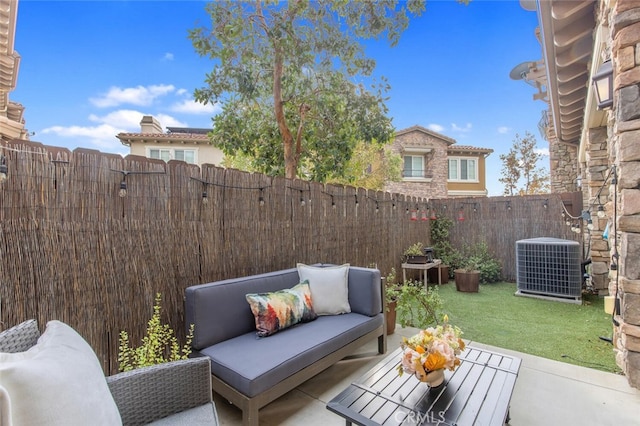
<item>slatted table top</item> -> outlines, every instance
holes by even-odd
[[[397,367],[400,363],[401,349],[396,350],[328,403],[327,409],[345,418],[347,425],[353,423],[361,425],[396,425],[405,424],[440,425],[502,425],[508,420],[509,404],[521,363],[519,358],[467,346],[460,356],[462,363],[454,372],[445,371],[445,383],[437,388],[431,388],[410,374],[398,376]]]

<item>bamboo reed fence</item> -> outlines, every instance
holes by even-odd
[[[461,205],[466,211],[465,221],[456,221],[451,237],[455,245],[484,238],[501,261],[506,278],[514,278],[515,240],[541,236],[575,239],[560,216],[562,197],[552,194],[542,197],[510,197],[511,210],[504,209],[504,198],[430,200],[359,188],[285,179],[207,165],[200,167],[176,161],[165,162],[136,156],[123,157],[86,149],[66,150],[31,142],[13,141],[0,148],[8,166],[8,179],[0,187],[0,320],[4,328],[35,317],[43,328],[48,320],[57,319],[72,325],[95,349],[107,374],[117,372],[118,334],[125,329],[134,343],[141,339],[152,314],[155,293],[162,293],[163,318],[184,342],[184,289],[191,285],[293,267],[298,263],[328,263],[378,267],[385,276],[393,266],[399,271],[403,249],[419,240],[429,245],[429,220],[410,220],[412,210],[433,207],[441,214],[455,215]],[[127,196],[118,196],[124,181]],[[469,211],[470,202],[477,203],[476,211]],[[541,199],[548,199],[548,207],[543,209]]]

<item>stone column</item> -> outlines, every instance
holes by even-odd
[[[607,295],[609,283],[608,279],[610,260],[609,245],[608,241],[603,239],[602,235],[607,224],[608,218],[598,218],[597,213],[598,206],[606,206],[609,195],[609,177],[610,170],[607,146],[607,127],[588,129],[588,148],[586,153],[585,180],[588,184],[585,190],[584,199],[589,201],[584,209],[591,212],[591,216],[593,228],[590,232],[591,236],[584,236],[591,239],[590,251],[587,255],[591,258],[591,275],[593,288],[601,295]]]
[[[640,126],[640,2],[636,0],[618,0],[610,13],[609,18],[612,44],[611,51],[614,70],[614,98],[613,115],[614,121],[611,138],[610,161],[617,166],[618,178],[617,193],[611,195],[617,197],[617,228],[619,240],[619,254],[617,276],[614,276],[610,284],[610,294],[617,294],[620,305],[620,311],[616,318],[617,325],[614,330],[614,342],[617,353],[617,362],[625,373],[631,386],[640,388],[640,188]]]
[[[550,161],[550,170],[551,192],[554,193],[573,192],[577,191],[576,180],[578,176],[578,146],[561,143],[555,138],[549,139]]]

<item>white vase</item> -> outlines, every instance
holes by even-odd
[[[441,385],[444,381],[444,369],[439,369],[427,373],[424,377],[420,379],[422,381],[426,383],[431,387],[436,387]]]

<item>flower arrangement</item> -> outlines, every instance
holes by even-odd
[[[465,348],[465,343],[460,337],[462,332],[457,326],[453,326],[448,323],[448,317],[445,315],[443,324],[435,327],[430,327],[422,330],[417,334],[408,339],[404,338],[401,346],[403,350],[401,363],[398,367],[399,376],[405,372],[413,374],[421,381],[426,381],[427,374],[434,371],[446,369],[453,371],[460,363],[458,356]]]

